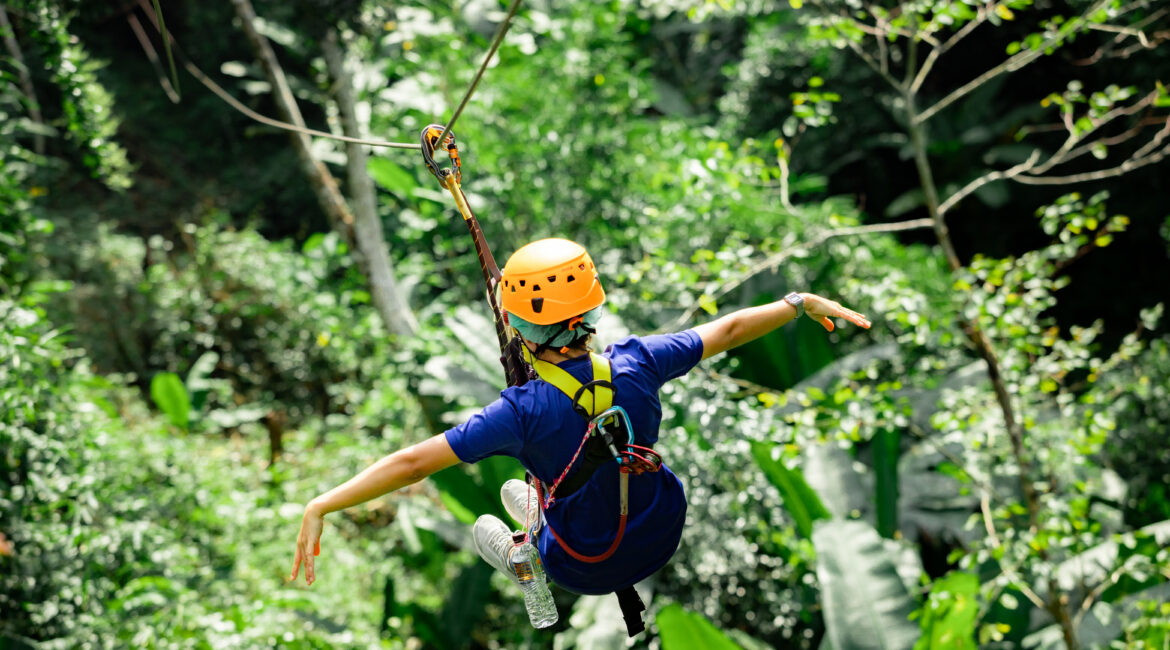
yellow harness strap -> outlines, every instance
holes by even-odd
[[[577,404],[588,413],[590,419],[612,407],[613,395],[612,387],[603,385],[595,385],[584,391],[580,390],[584,385],[566,371],[552,363],[535,358],[525,345],[524,350],[525,356],[540,378],[558,389],[572,400],[581,391]],[[612,382],[612,374],[609,359],[590,352],[594,380]]]

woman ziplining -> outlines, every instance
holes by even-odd
[[[598,555],[608,550],[619,529],[619,464],[603,461],[572,494],[555,493],[547,508],[524,483],[514,479],[501,486],[504,508],[521,524],[526,524],[534,507],[542,508],[530,531],[551,582],[580,594],[604,594],[628,588],[664,566],[679,545],[687,505],[681,484],[664,462],[658,471],[629,476],[628,518],[621,543],[607,559],[591,563],[574,558],[569,552]],[[514,457],[543,485],[554,485],[566,470],[565,479],[572,480],[586,458],[576,455],[588,422],[576,412],[572,398],[541,376],[541,380],[505,389],[496,400],[466,422],[432,438],[390,454],[341,485],[313,499],[305,509],[290,579],[295,580],[303,563],[308,585],[316,579],[314,556],[318,554],[324,516],[397,490],[460,462],[473,463],[496,454]],[[832,332],[836,317],[868,329],[867,318],[815,294],[804,292],[764,306],[743,309],[680,333],[624,338],[599,355],[609,363],[614,404],[625,409],[638,441],[645,447],[656,444],[662,415],[657,391],[667,382],[688,373],[698,362],[758,338],[805,313]],[[503,302],[509,323],[520,333],[524,347],[536,359],[564,372],[582,385],[594,379],[589,343],[604,301],[604,291],[586,250],[568,240],[551,239],[534,242],[518,250],[505,264]],[[477,520],[472,535],[482,559],[515,580],[506,557],[513,544],[509,526],[486,514]],[[539,276],[574,275],[574,280],[540,286],[545,302],[540,312],[533,310],[531,292],[511,293],[511,283],[539,284]]]
[[[316,579],[315,564],[325,515],[389,493],[460,462],[474,463],[497,454],[517,458],[531,477],[531,486],[514,479],[500,487],[504,508],[536,547],[548,578],[560,587],[579,594],[618,594],[631,636],[644,628],[637,614],[643,608],[632,587],[664,566],[677,549],[685,520],[686,500],[681,483],[653,449],[662,419],[658,392],[668,381],[683,376],[700,361],[747,343],[806,313],[831,332],[837,317],[867,329],[872,324],[865,316],[812,293],[792,293],[771,304],[743,309],[687,330],[670,334],[626,337],[597,355],[589,347],[606,298],[599,274],[587,250],[568,239],[544,239],[524,245],[511,256],[500,274],[462,192],[452,136],[444,141],[457,167],[439,170],[430,155],[439,140],[440,126],[423,130],[423,153],[429,167],[453,196],[476,241],[510,384],[499,398],[461,425],[387,456],[344,483],[308,502],[303,518],[290,579],[295,580],[303,564],[308,585]],[[483,515],[472,530],[476,549],[484,560],[519,585],[509,557],[515,543],[511,528],[495,516]]]

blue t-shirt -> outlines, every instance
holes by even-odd
[[[549,526],[579,554],[594,556],[608,549],[618,529],[620,511],[618,464],[608,461],[600,466],[585,485],[571,495],[557,498],[544,515],[548,524],[540,529],[536,542],[548,576],[561,587],[583,594],[606,594],[634,584],[663,567],[677,549],[686,514],[686,499],[680,482],[664,463],[658,472],[630,476],[627,526],[618,550],[603,562],[588,564],[574,559],[563,550],[548,530]],[[473,463],[495,454],[516,457],[529,472],[547,485],[555,481],[569,464],[584,435],[587,422],[573,410],[570,398],[545,381],[533,381],[503,390],[500,398],[464,423],[445,432],[454,453],[464,462]],[[673,334],[626,338],[608,347],[604,354],[611,362],[615,404],[626,409],[634,430],[635,444],[650,447],[657,442],[662,413],[657,391],[663,384],[686,373],[702,358],[702,341],[693,329]],[[588,354],[557,364],[583,384],[593,378]],[[582,463],[583,452],[572,470]]]

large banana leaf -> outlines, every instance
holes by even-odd
[[[771,483],[779,490],[785,508],[793,518],[799,533],[807,538],[812,535],[814,522],[819,519],[829,519],[832,515],[821,501],[816,492],[808,485],[799,469],[788,469],[781,460],[774,458],[774,451],[777,445],[755,442],[752,446],[752,455]]]
[[[817,522],[812,537],[817,556],[817,573],[823,601],[827,646],[837,650],[902,650],[913,647],[919,636],[918,627],[907,618],[917,607],[896,571],[894,560],[874,528],[860,521],[832,521]]]
[[[684,650],[694,648],[702,648],[706,650],[741,650],[739,646],[730,639],[703,616],[684,610],[679,604],[671,604],[659,612],[656,618],[656,624],[659,630],[663,650]]]
[[[856,517],[856,513],[868,514],[872,509],[871,490],[866,486],[863,474],[856,468],[854,459],[849,453],[834,442],[817,442],[809,445],[801,451],[799,462],[804,478],[833,518],[844,519]]]

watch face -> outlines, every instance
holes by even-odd
[[[804,300],[799,294],[795,293],[791,293],[783,298],[792,305],[797,306],[803,304]]]

